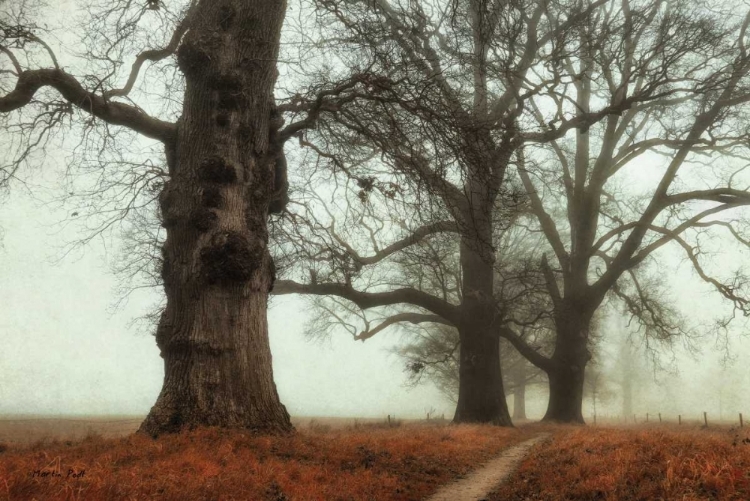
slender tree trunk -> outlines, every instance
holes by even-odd
[[[526,382],[526,365],[524,360],[520,360],[514,371],[514,397],[513,420],[523,420],[527,419],[525,408]]]
[[[167,237],[163,250],[163,271],[167,304],[155,335],[166,368],[162,391],[139,431],[154,435],[199,425],[248,428],[263,432],[292,430],[287,409],[280,403],[273,377],[267,325],[267,296],[276,275],[268,249],[267,217],[274,190],[274,168],[280,153],[273,141],[275,131],[281,126],[273,111],[273,92],[281,28],[286,8],[285,1],[247,0],[201,1],[196,22],[190,29],[178,53],[178,63],[186,78],[186,90],[176,143],[167,151],[170,179],[159,198]]]
[[[557,331],[555,352],[553,353],[551,367],[548,371],[550,396],[546,413],[543,420],[550,421],[585,424],[582,412],[583,401],[585,368],[591,356],[587,346],[591,314],[586,314],[580,306],[567,306],[564,312],[556,318],[556,327]]]
[[[499,338],[493,325],[494,307],[492,300],[493,284],[493,270],[491,254],[476,248],[482,240],[472,239],[461,243],[461,261],[463,276],[463,285],[462,322],[458,327],[461,345],[459,371],[459,395],[454,421],[458,423],[491,423],[503,426],[512,426],[504,392],[499,353]]]

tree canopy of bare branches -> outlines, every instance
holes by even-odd
[[[285,250],[297,259],[286,279],[277,283],[275,293],[299,293],[338,297],[363,309],[403,305],[413,314],[432,315],[458,328],[461,340],[461,380],[456,420],[510,423],[503,395],[501,372],[496,358],[498,325],[504,315],[493,301],[496,237],[500,228],[507,226],[516,207],[533,198],[522,183],[510,182],[515,157],[524,145],[549,144],[572,134],[586,135],[594,125],[685,96],[685,86],[703,88],[684,72],[713,60],[724,49],[728,29],[697,13],[659,9],[649,21],[649,6],[635,6],[626,12],[619,1],[414,2],[352,1],[343,3],[321,0],[314,2],[320,27],[318,45],[325,48],[332,64],[311,76],[313,91],[279,106],[293,115],[303,111],[316,120],[316,128],[297,136],[311,176],[304,179],[309,193],[326,182],[336,187],[310,194],[303,207],[291,205]],[[446,289],[462,291],[442,298],[418,287],[390,283],[387,264],[413,249],[442,238],[453,239],[458,249],[461,272]],[[593,63],[630,66],[626,85],[611,99],[593,100],[583,109],[569,96],[593,73],[580,65],[598,39],[612,40],[628,30],[642,30],[633,38],[639,49],[614,53],[612,60]],[[540,124],[535,107],[543,100],[547,120]]]

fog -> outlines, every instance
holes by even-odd
[[[63,158],[71,152],[61,149],[40,163],[40,169],[25,179],[26,184],[6,197],[0,216],[2,232],[0,274],[0,415],[146,415],[159,393],[163,379],[163,365],[150,326],[138,319],[153,310],[161,297],[158,289],[137,290],[124,297],[113,267],[122,257],[118,229],[71,251],[71,244],[86,234],[85,218],[71,218],[64,204],[50,201],[60,194],[59,183],[65,173]],[[738,317],[720,337],[711,333],[715,318],[731,313],[731,306],[701,280],[675,247],[666,247],[656,256],[665,287],[689,326],[703,336],[690,340],[677,340],[673,346],[646,345],[635,324],[613,308],[603,308],[603,340],[598,367],[607,379],[596,405],[598,418],[621,418],[622,392],[618,370],[618,343],[629,337],[638,369],[633,391],[633,412],[639,422],[662,413],[663,420],[701,419],[704,411],[713,419],[736,420],[740,411],[750,416],[750,374],[745,363],[750,355],[750,338],[745,320]],[[384,417],[388,414],[406,418],[422,418],[429,408],[451,417],[456,405],[427,380],[415,387],[409,384],[402,359],[391,351],[409,339],[393,328],[362,343],[338,332],[322,340],[307,340],[303,331],[310,314],[307,301],[296,295],[270,298],[269,327],[275,380],[282,401],[293,416]],[[740,265],[737,254],[720,242],[712,242],[712,262],[724,273]],[[526,402],[529,419],[541,419],[548,403],[545,386],[530,387]],[[584,400],[584,418],[593,423],[594,405],[590,395]],[[646,185],[644,178],[634,183]],[[512,395],[507,396],[512,410]]]

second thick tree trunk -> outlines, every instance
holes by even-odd
[[[585,423],[582,413],[584,369],[576,365],[564,365],[548,372],[550,393],[547,411],[543,419],[547,421],[552,421],[564,423]]]
[[[512,426],[504,393],[500,363],[497,355],[499,341],[497,336],[493,336],[491,332],[479,325],[468,325],[459,329],[461,344],[459,375],[459,395],[454,421],[458,423],[490,423],[503,426]]]
[[[580,307],[573,306],[566,308],[564,313],[556,319],[557,334],[555,351],[552,356],[550,369],[548,371],[550,396],[547,410],[543,420],[548,421],[585,424],[582,412],[584,387],[585,368],[591,357],[588,347],[588,334],[590,323],[590,314],[586,314]]]
[[[155,336],[164,361],[165,377],[161,394],[139,430],[154,435],[200,425],[247,428],[264,432],[291,431],[290,417],[279,400],[273,378],[266,315],[268,294],[274,282],[274,266],[268,251],[267,216],[274,194],[274,167],[280,153],[272,138],[280,124],[273,114],[273,92],[281,27],[285,12],[285,2],[260,0],[202,0],[190,29],[178,52],[178,63],[186,78],[183,114],[178,123],[178,138],[167,151],[170,179],[160,196],[163,224],[167,230],[162,272],[167,302]]]
[[[491,423],[503,426],[512,426],[504,391],[499,353],[499,337],[493,325],[494,313],[494,304],[492,300],[493,286],[493,270],[491,254],[480,254],[477,249],[477,240],[468,242],[464,241],[461,246],[461,261],[463,276],[462,322],[458,327],[460,339],[459,394],[454,421],[458,423]]]

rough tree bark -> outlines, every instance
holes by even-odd
[[[464,154],[467,175],[464,184],[465,200],[457,207],[462,231],[460,249],[462,301],[460,322],[457,326],[460,340],[459,379],[459,395],[454,421],[458,423],[479,422],[507,426],[512,426],[504,391],[499,353],[499,337],[495,328],[494,275],[495,254],[493,234],[494,207],[513,149],[508,134],[498,145],[487,129],[480,125],[465,132],[464,139],[467,147]],[[479,123],[489,115],[487,66],[486,59],[489,45],[484,32],[486,19],[480,2],[473,0],[469,3],[473,43],[473,103],[472,114]]]
[[[580,361],[567,360],[567,363],[562,363],[548,373],[550,395],[547,410],[543,420],[556,422],[585,424],[582,412],[583,391],[585,364]]]
[[[283,164],[283,152],[273,136],[282,124],[274,110],[273,89],[278,74],[275,66],[286,1],[226,0],[219,2],[203,0],[178,52],[178,63],[186,78],[183,112],[174,144],[166,146],[170,178],[159,198],[167,237],[163,250],[163,276],[167,302],[155,336],[165,364],[165,379],[161,393],[139,431],[153,435],[176,431],[186,426],[207,425],[250,428],[259,431],[291,431],[290,417],[279,399],[273,378],[267,326],[267,296],[275,280],[274,265],[268,251],[267,217],[270,205],[278,205],[277,164]]]
[[[274,107],[273,90],[277,76],[276,63],[286,2],[257,0],[193,0],[166,47],[145,49],[137,56],[126,85],[120,89],[105,89],[98,84],[93,91],[61,67],[51,47],[26,28],[3,31],[0,55],[9,60],[2,73],[18,77],[14,88],[0,99],[0,113],[6,114],[28,106],[30,110],[60,109],[60,102],[37,92],[46,87],[54,88],[70,106],[110,125],[121,126],[165,144],[169,178],[159,198],[167,238],[163,250],[163,279],[167,300],[155,337],[165,363],[165,380],[160,396],[139,431],[153,435],[180,430],[183,426],[204,425],[251,428],[260,431],[291,431],[289,416],[280,401],[273,381],[266,318],[266,302],[276,274],[267,247],[267,219],[269,211],[280,211],[286,200],[286,165],[283,154],[283,134],[276,133],[283,123]],[[145,61],[158,62],[172,56],[175,52],[186,81],[182,115],[176,124],[154,118],[127,99]],[[30,58],[17,56],[34,44],[48,54],[53,67],[38,69]],[[138,7],[123,0],[116,10],[122,13]],[[21,136],[31,150],[38,145]]]

